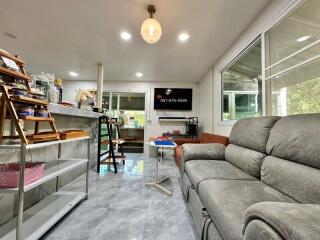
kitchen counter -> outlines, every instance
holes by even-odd
[[[87,110],[80,109],[72,107],[69,107],[57,104],[51,103],[50,102],[48,110],[51,114],[56,115],[73,116],[77,117],[92,118],[98,118],[103,115],[103,114]]]

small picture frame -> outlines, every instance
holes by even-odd
[[[15,71],[20,71],[19,67],[16,63],[16,62],[10,59],[3,56],[1,56],[2,59],[6,67]]]

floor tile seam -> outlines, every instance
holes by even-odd
[[[148,206],[147,211],[145,215],[145,218],[143,228],[142,240],[145,238],[145,229],[148,213],[149,207],[150,197],[148,200]]]
[[[128,208],[122,207],[116,207],[110,206],[106,209],[108,210],[108,209],[123,210],[142,210],[146,212],[147,212],[147,208],[143,208],[131,207],[126,207]]]
[[[171,211],[171,213],[182,213],[183,214],[188,218],[187,212],[184,210],[174,210],[176,211]],[[159,215],[154,213],[153,213],[149,211],[149,208],[146,215],[146,216],[150,216]]]

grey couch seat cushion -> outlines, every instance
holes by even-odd
[[[304,164],[313,167],[320,168],[320,114],[318,113],[316,114],[306,114],[287,116],[282,118],[275,124],[270,133],[270,137],[267,144],[267,153],[272,156],[289,160]]]
[[[247,231],[252,221],[260,220],[266,223],[279,233],[283,239],[298,240],[320,240],[320,205],[316,204],[303,204],[285,203],[265,202],[263,203],[258,203],[250,207],[245,211],[244,218],[243,232]]]
[[[236,122],[233,127],[229,139],[230,143],[264,153],[266,152],[266,146],[270,132],[270,130],[278,120],[281,117],[261,117],[257,118],[250,118],[242,119]]]
[[[224,240],[237,240],[242,239],[242,226],[243,214],[247,208],[256,203],[267,201],[280,202],[295,202],[294,200],[288,197],[259,181],[237,180],[211,180],[202,181],[199,186],[199,194],[204,206],[217,227]]]
[[[220,160],[222,161],[216,160],[193,160],[185,162],[185,170],[192,184],[198,192],[198,186],[201,181],[208,179],[230,179],[234,180],[238,179],[249,180],[259,180],[247,174],[238,168],[226,161]]]
[[[238,146],[237,145],[229,144],[227,148],[226,147],[225,158],[226,160],[242,170],[248,174],[255,177],[260,178],[261,167],[263,160],[264,159],[266,155],[260,152],[259,152]]]

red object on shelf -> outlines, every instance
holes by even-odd
[[[19,177],[20,163],[9,163],[7,164],[0,164],[0,187],[3,188],[11,188],[18,187],[19,183]],[[42,162],[27,162],[25,163],[24,184],[26,185],[39,179],[43,177],[44,175],[44,163]]]
[[[161,137],[158,137],[154,140],[164,141],[168,140],[168,137],[164,137],[160,136]]]

